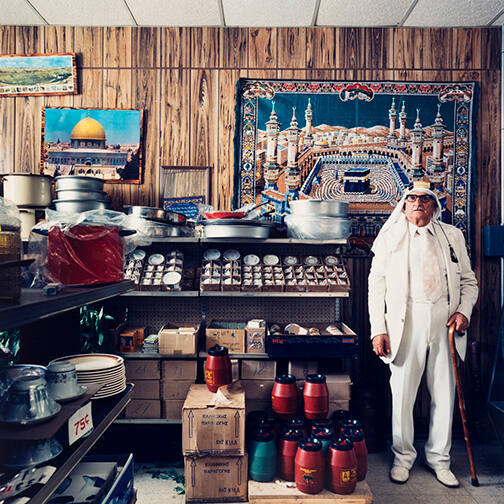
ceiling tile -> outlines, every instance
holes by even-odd
[[[316,26],[393,26],[398,24],[404,16],[412,0],[395,0],[393,3],[389,0],[361,0],[357,1],[339,0],[321,0]]]
[[[135,24],[123,0],[29,0],[33,5],[46,20],[49,24],[56,25],[79,26],[130,26]]]
[[[434,27],[439,26],[480,26],[487,25],[504,7],[504,0],[419,0],[404,24],[404,26],[430,26]]]
[[[267,26],[277,27],[311,26],[316,0],[252,0],[222,0],[226,26],[257,27]]]
[[[45,24],[44,21],[25,0],[10,0],[7,2],[2,2],[0,13],[0,25],[38,25]]]
[[[217,26],[221,25],[221,21],[219,13],[218,0],[126,0],[127,3],[138,25],[147,26]]]

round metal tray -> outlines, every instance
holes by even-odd
[[[204,236],[208,238],[238,238],[261,239],[267,239],[274,224],[270,222],[235,219],[214,219],[216,220],[203,221],[204,232]]]

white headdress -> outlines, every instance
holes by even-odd
[[[407,230],[407,220],[404,212],[404,208],[407,195],[413,191],[420,192],[430,195],[435,200],[436,209],[432,217],[432,220],[438,220],[441,215],[441,205],[437,195],[429,188],[429,182],[421,180],[423,181],[415,181],[404,194],[387,220],[381,228],[380,233],[387,231],[394,226],[393,239],[398,242],[401,240]]]

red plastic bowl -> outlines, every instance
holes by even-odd
[[[238,219],[243,218],[246,214],[246,212],[242,211],[216,211],[212,212],[206,212],[204,216],[208,219]]]

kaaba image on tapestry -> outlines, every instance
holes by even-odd
[[[264,201],[263,211],[272,213],[274,220],[281,222],[288,212],[290,200],[307,198],[339,200],[349,202],[349,214],[352,219],[352,236],[371,242],[411,182],[415,180],[426,180],[432,185],[442,204],[444,221],[453,223],[467,235],[469,226],[468,213],[471,186],[474,83],[331,82],[323,81],[262,81],[241,79],[238,85],[238,99],[236,174],[239,180],[235,202],[235,206]]]

